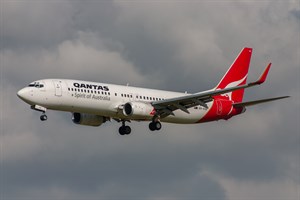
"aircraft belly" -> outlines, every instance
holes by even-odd
[[[169,115],[169,116],[160,120],[163,122],[173,123],[184,124],[191,124],[196,123],[204,116],[207,111],[205,110],[192,110],[192,112],[190,108],[190,114],[184,112],[180,110],[174,111],[174,117],[173,115]]]

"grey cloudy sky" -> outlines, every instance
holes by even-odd
[[[1,144],[0,199],[99,199],[103,200],[118,199],[168,200],[193,199],[247,200],[270,199],[298,200],[300,196],[300,92],[300,4],[298,0],[240,1],[52,1],[41,0],[22,1],[1,0],[0,5],[0,22],[1,94],[0,140]],[[249,79],[255,80],[269,61],[273,63],[267,82],[262,86],[247,90],[246,100],[285,95],[292,95],[289,99],[249,108],[245,114],[230,120],[194,125],[176,125],[164,124],[160,133],[151,134],[146,123],[131,122],[133,133],[126,137],[118,135],[117,131],[120,125],[116,123],[106,123],[99,128],[78,126],[72,123],[70,113],[49,111],[47,123],[41,123],[39,119],[40,113],[30,110],[28,105],[17,98],[16,92],[32,81],[44,78],[69,78],[105,82],[179,91],[197,92],[212,88],[222,76],[241,49],[246,46],[253,47],[253,51]]]

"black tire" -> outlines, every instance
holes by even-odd
[[[149,128],[151,131],[155,131],[156,129],[155,124],[156,123],[153,122],[149,123]]]
[[[125,126],[124,128],[124,132],[127,136],[128,135],[131,133],[131,129],[130,126]]]
[[[131,130],[130,126],[121,126],[119,129],[119,134],[122,135],[129,135],[131,132]]]
[[[119,129],[119,134],[121,135],[125,135],[124,125],[123,127],[122,125]]]
[[[155,130],[160,130],[162,127],[161,123],[158,121],[156,122],[154,122]]]
[[[41,115],[40,118],[41,121],[46,121],[47,119],[47,115]]]

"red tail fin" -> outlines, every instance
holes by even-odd
[[[252,53],[252,48],[244,48],[237,57],[233,63],[219,83],[215,89],[224,89],[230,87],[237,86],[245,84],[247,79],[249,66]],[[244,93],[244,89],[240,89],[242,90],[237,90],[226,94],[232,101],[237,102],[242,102],[243,97]]]

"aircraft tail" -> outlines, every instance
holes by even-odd
[[[226,88],[238,86],[246,84],[250,62],[251,57],[252,53],[252,48],[245,47],[240,53],[230,67],[219,83],[216,87],[215,90],[222,89],[226,89]],[[244,93],[244,89],[239,89],[241,90],[236,90],[228,93],[226,94],[230,99],[236,103],[238,102],[242,102]]]

